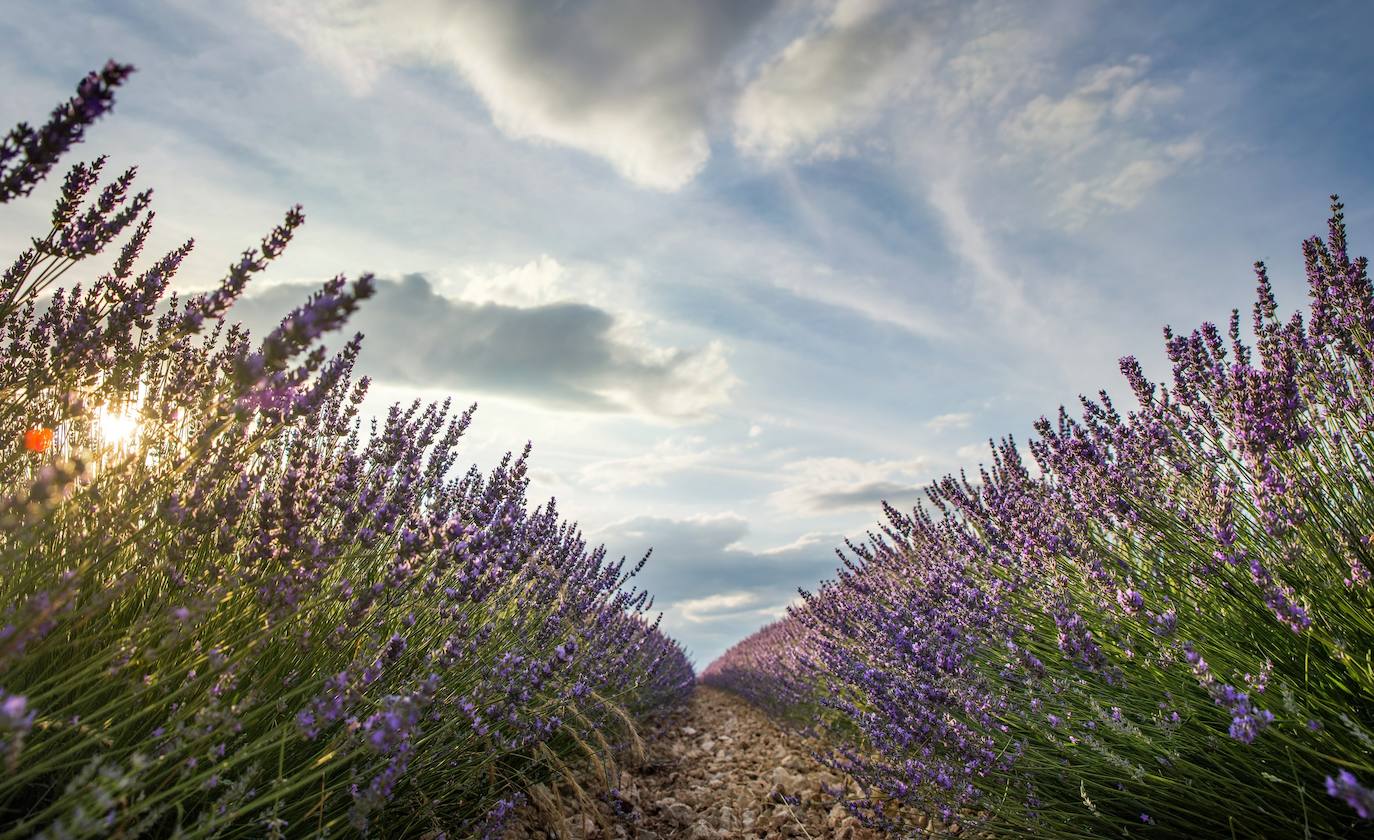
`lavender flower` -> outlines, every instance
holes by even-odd
[[[16,765],[26,736],[31,732],[36,713],[29,709],[26,697],[8,693],[0,688],[0,755],[4,756],[7,767],[12,771]]]
[[[1342,799],[1362,819],[1371,819],[1374,815],[1374,791],[1360,784],[1355,776],[1347,770],[1341,769],[1335,778],[1328,775],[1325,779],[1326,790],[1331,797]]]
[[[23,123],[12,129],[0,143],[0,203],[5,203],[19,196],[27,196],[72,145],[83,140],[85,129],[113,107],[115,88],[122,84],[134,70],[133,66],[120,64],[111,60],[99,71],[88,74],[78,85],[74,96],[54,110],[45,126],[36,130]]]

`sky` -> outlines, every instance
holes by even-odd
[[[139,68],[78,152],[111,155],[111,172],[136,163],[158,214],[149,254],[197,239],[177,281],[184,290],[208,287],[298,201],[308,222],[235,313],[250,324],[268,325],[330,276],[374,271],[382,282],[352,325],[366,335],[360,369],[375,378],[369,411],[417,398],[479,403],[466,456],[484,468],[533,441],[532,499],[550,498],[613,556],[653,555],[639,581],[700,668],[834,571],[836,547],[877,524],[882,500],[910,508],[933,479],[986,460],[989,438],[1028,438],[1033,421],[1104,387],[1129,406],[1117,359],[1133,353],[1157,379],[1168,373],[1159,330],[1221,321],[1253,301],[1253,260],[1266,260],[1285,310],[1304,305],[1301,240],[1324,231],[1331,192],[1344,199],[1353,253],[1367,253],[1374,228],[1374,87],[1366,80],[1370,3],[792,0],[408,0],[11,0],[0,24],[0,123],[40,122],[83,74],[111,57]],[[45,230],[55,182],[0,211],[0,246],[12,252]]]

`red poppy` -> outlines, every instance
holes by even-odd
[[[29,450],[36,453],[43,453],[49,448],[53,439],[53,430],[48,428],[30,428],[24,434],[24,446]]]

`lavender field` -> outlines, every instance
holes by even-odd
[[[135,192],[134,170],[107,178],[98,159],[69,167],[49,231],[4,272],[0,319],[5,428],[22,430],[3,456],[0,592],[0,837],[495,836],[528,790],[589,759],[610,774],[617,755],[634,753],[635,715],[683,700],[694,679],[687,657],[647,614],[648,594],[623,585],[639,570],[610,561],[549,503],[532,506],[525,497],[529,449],[486,473],[458,467],[458,447],[474,415],[443,404],[394,405],[384,422],[364,429],[356,414],[369,382],[352,376],[359,338],[331,355],[321,345],[371,293],[371,277],[331,280],[259,340],[223,320],[228,307],[287,246],[305,219],[297,206],[209,292],[179,299],[167,289],[191,242],[159,258],[140,261],[151,226],[150,191]],[[22,199],[110,107],[132,68],[114,63],[87,77],[42,126],[13,128],[0,151],[0,200]],[[68,272],[103,258],[109,269],[63,284]]]
[[[1281,314],[1264,263],[1255,263],[1257,290],[1249,324],[1257,341],[1247,345],[1238,309],[1224,330],[1209,322],[1184,335],[1164,330],[1173,382],[1151,383],[1131,356],[1120,367],[1138,407],[1122,415],[1106,391],[1082,400],[1081,415],[1041,419],[1025,451],[1010,437],[992,445],[989,466],[941,479],[910,513],[886,505],[882,521],[863,543],[849,543],[843,567],[785,618],[737,644],[705,669],[702,679],[819,730],[835,745],[825,760],[870,792],[845,804],[873,824],[901,830],[903,812],[964,818],[1011,836],[1347,837],[1366,833],[1374,810],[1374,671],[1369,662],[1374,643],[1374,466],[1374,293],[1366,258],[1349,256],[1342,206],[1333,195],[1327,236],[1302,242],[1311,304],[1308,313]]]
[[[1374,116],[1361,39],[1374,15],[1355,4],[910,3],[891,0],[334,1],[16,1],[0,55],[0,264],[0,838],[415,838],[419,840],[876,840],[880,838],[1330,840],[1374,837],[1374,285],[1360,244],[1374,229],[1366,142]]]

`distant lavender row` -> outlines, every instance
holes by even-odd
[[[821,726],[836,747],[825,760],[853,776],[868,793],[847,806],[873,823],[895,827],[914,809],[1020,836],[1350,837],[1374,832],[1374,589],[1374,298],[1365,258],[1349,258],[1342,207],[1333,196],[1328,238],[1304,241],[1311,314],[1281,320],[1265,269],[1257,262],[1258,293],[1246,345],[1238,311],[1225,331],[1209,323],[1188,335],[1164,333],[1173,374],[1170,388],[1148,382],[1133,357],[1120,364],[1140,408],[1123,417],[1105,394],[1082,400],[1082,419],[1039,420],[1030,469],[1010,438],[992,447],[993,463],[973,481],[947,476],[928,490],[929,503],[907,514],[885,506],[886,522],[862,544],[851,544],[845,567],[785,619],[737,645],[706,669],[702,679]]]
[[[151,227],[150,192],[132,194],[133,170],[99,188],[104,159],[71,168],[52,217],[52,230],[17,259],[0,279],[0,432],[9,440],[0,457],[0,838],[143,836],[444,836],[493,835],[526,792],[588,762],[608,778],[579,780],[586,791],[613,795],[616,756],[637,746],[634,716],[684,698],[695,678],[683,651],[650,621],[648,594],[623,586],[637,571],[589,547],[551,502],[534,508],[525,500],[528,449],[486,473],[457,469],[457,447],[473,416],[442,405],[397,406],[365,432],[357,414],[369,384],[352,376],[360,335],[330,354],[322,343],[372,291],[372,277],[333,279],[259,342],[221,320],[252,279],[283,251],[305,219],[298,208],[232,266],[214,291],[182,298],[167,291],[192,242],[137,270]],[[27,194],[112,100],[132,68],[113,64],[90,76],[42,129],[16,128],[0,148],[0,202]],[[123,238],[113,269],[86,285],[57,285],[70,268]]]

